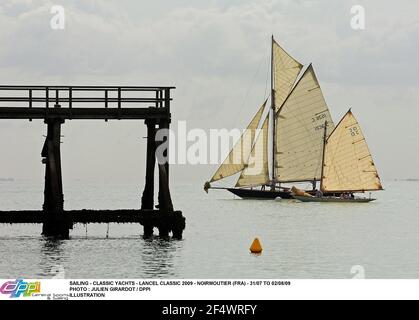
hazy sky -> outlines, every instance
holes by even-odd
[[[350,106],[361,124],[382,179],[419,177],[419,108],[419,1],[401,1],[269,0],[257,1],[235,0],[166,0],[140,1],[136,0],[100,1],[1,0],[0,8],[0,84],[173,85],[177,87],[172,108],[174,128],[178,120],[186,120],[189,128],[223,128],[244,127],[265,97],[269,60],[271,35],[296,58],[306,65],[312,62],[336,123]],[[67,121],[63,127],[63,172],[65,180],[137,181],[143,184],[145,133],[143,122],[87,122]],[[40,154],[46,129],[42,121],[20,121],[0,120],[1,177],[43,179],[44,171]],[[212,175],[215,166],[172,166],[172,182],[194,180],[199,187]],[[355,4],[364,5],[366,12],[366,30],[355,31],[350,27],[351,7]],[[57,4],[65,7],[66,23],[64,31],[50,29],[50,7]]]

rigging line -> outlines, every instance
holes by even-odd
[[[270,89],[268,94],[268,88],[270,80],[270,74],[271,62],[269,58],[269,53],[266,58],[266,60],[268,63],[267,67],[265,83],[264,100],[266,100],[270,97],[271,93],[271,91]]]
[[[250,83],[241,105],[242,106],[239,110],[239,111],[236,118],[235,116],[236,121],[235,122],[235,127],[237,127],[237,120],[240,119],[242,112],[243,109],[245,109],[247,100],[251,90],[254,85],[256,78],[258,75],[261,68],[261,66],[263,62],[266,58],[266,55],[264,55],[261,59],[258,65],[256,72],[253,77]]]

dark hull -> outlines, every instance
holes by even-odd
[[[274,199],[278,197],[282,198],[283,199],[293,199],[290,192],[275,190],[276,191],[266,190],[249,189],[231,188],[227,188],[227,190],[239,197],[245,199]]]

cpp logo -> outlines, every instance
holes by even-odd
[[[0,288],[0,293],[5,294],[10,294],[10,298],[17,298],[23,295],[23,297],[30,297],[35,293],[40,293],[40,282],[26,282],[22,279],[18,279],[15,281],[8,281],[3,284]]]

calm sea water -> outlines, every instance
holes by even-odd
[[[75,225],[70,240],[54,241],[40,237],[41,225],[0,225],[0,278],[49,278],[62,275],[68,278],[352,278],[354,270],[364,270],[366,278],[419,278],[419,203],[418,198],[419,182],[385,181],[386,191],[377,193],[378,201],[368,204],[301,203],[294,201],[235,200],[227,191],[211,191],[207,196],[200,186],[190,185],[175,185],[172,190],[175,207],[183,211],[187,219],[187,227],[182,241],[142,240],[142,227],[134,224],[126,225],[105,225]],[[109,185],[66,185],[66,209],[93,208],[138,208],[140,189],[133,185],[113,185],[111,196],[109,192]],[[42,190],[39,185],[21,181],[9,182],[0,182],[0,202],[2,210],[35,209],[42,205]],[[249,255],[249,247],[254,237],[260,237],[264,250],[261,256]]]

